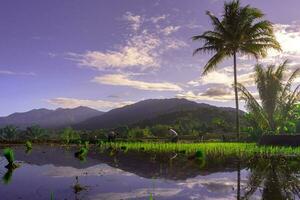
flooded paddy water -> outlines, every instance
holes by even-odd
[[[0,199],[9,200],[19,199],[42,200],[46,199],[69,200],[83,199],[92,200],[101,199],[105,200],[134,199],[168,199],[172,200],[193,199],[299,199],[300,185],[299,177],[300,173],[300,159],[293,157],[254,157],[245,159],[220,156],[220,158],[213,158],[208,155],[201,161],[189,159],[187,155],[171,153],[154,153],[127,151],[110,152],[91,148],[85,160],[80,160],[74,157],[74,153],[79,148],[57,146],[35,145],[31,152],[26,152],[24,146],[11,146],[15,153],[15,159],[21,165],[18,169],[8,171],[5,167],[7,163],[4,157],[0,157],[0,173],[2,180],[0,187]]]

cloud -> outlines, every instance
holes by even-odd
[[[169,38],[165,40],[165,44],[164,46],[165,50],[174,49],[179,49],[185,47],[189,46],[188,45],[186,42],[175,38]]]
[[[224,102],[234,100],[234,94],[232,89],[228,87],[224,86],[222,87],[217,87],[207,88],[206,91],[202,92],[189,91],[177,94],[176,96],[179,98],[183,98],[195,101],[201,101],[199,100],[206,101],[213,101]]]
[[[99,70],[120,71],[125,70],[128,72],[129,70],[133,71],[156,70],[160,68],[162,61],[166,61],[166,53],[188,46],[186,42],[170,35],[178,30],[181,26],[171,26],[161,27],[156,23],[161,20],[165,19],[168,15],[163,15],[150,18],[146,18],[145,16],[135,15],[130,12],[126,12],[123,18],[131,24],[130,34],[126,34],[127,37],[122,44],[112,45],[118,48],[100,51],[98,50],[91,50],[81,53],[71,52],[67,53],[66,59],[74,61],[80,66],[92,68]]]
[[[104,52],[96,51],[88,51],[84,54],[68,53],[69,59],[77,61],[80,66],[86,66],[98,69],[99,70],[103,70],[108,68],[112,69],[129,68],[136,67],[142,69],[157,67],[159,66],[158,55],[156,50],[161,43],[160,39],[154,35],[150,34],[145,31],[140,35],[136,35],[127,41],[126,45],[114,51],[108,51]]]
[[[166,19],[167,17],[167,15],[165,14],[162,15],[149,18],[151,19],[149,20],[155,24],[158,23],[158,22]]]
[[[160,31],[165,35],[166,35],[166,36],[171,34],[179,30],[180,28],[180,26],[168,26],[164,28]]]
[[[274,24],[274,33],[277,40],[280,44],[282,49],[282,51],[276,51],[272,49],[268,51],[268,55],[267,57],[260,60],[262,62],[268,64],[281,63],[283,60],[288,59],[299,64],[300,62],[300,48],[299,50],[300,42],[300,25],[295,22],[291,24]],[[240,59],[245,60],[250,59],[246,56],[244,56]]]
[[[121,86],[126,86],[141,90],[161,91],[182,91],[181,87],[175,84],[167,82],[148,82],[130,79],[129,75],[119,74],[109,74],[107,75],[95,77],[92,81],[98,83],[110,85]]]
[[[233,73],[231,69],[233,67],[229,66],[209,73],[200,77],[196,80],[192,80],[188,82],[188,84],[195,87],[203,85],[223,85],[231,87],[234,82]],[[255,85],[254,78],[254,76],[253,67],[250,68],[250,67],[246,70],[245,71],[241,65],[241,67],[239,71],[238,69],[238,74],[237,79],[238,77],[238,82],[246,86],[250,87]]]
[[[142,24],[143,20],[142,16],[138,15],[134,15],[134,14],[130,12],[126,12],[124,16],[123,14],[123,19],[128,21],[131,25],[131,28],[135,31],[139,30],[139,29]]]
[[[0,76],[1,74],[6,75],[14,75],[29,76],[33,76],[37,75],[33,72],[16,72],[8,70],[0,70]]]
[[[118,102],[99,100],[79,99],[74,98],[58,97],[59,98],[55,98],[47,100],[48,103],[61,107],[66,108],[74,108],[80,106],[84,106],[96,109],[103,110],[108,110],[119,107],[123,107],[123,106],[135,103],[136,102],[130,101],[118,101]]]

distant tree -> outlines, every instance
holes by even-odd
[[[143,128],[135,127],[136,128],[129,129],[128,133],[128,137],[131,138],[140,138],[147,137],[151,136],[151,132],[149,128],[145,127],[147,128]]]
[[[1,139],[11,141],[16,139],[17,137],[17,132],[18,134],[17,127],[13,125],[8,125],[6,126],[5,127],[1,129]]]
[[[65,143],[69,144],[71,142],[78,140],[80,140],[81,137],[80,136],[75,130],[70,127],[66,127],[68,128],[63,129],[61,133],[61,137],[65,142]]]
[[[114,129],[114,130],[118,135],[118,137],[121,137],[126,138],[128,135],[129,130],[128,126],[120,126]]]
[[[259,9],[251,7],[249,5],[242,7],[239,0],[235,0],[230,2],[225,2],[222,16],[222,20],[218,18],[209,11],[207,13],[213,26],[213,30],[207,31],[200,35],[193,36],[193,41],[203,41],[204,45],[194,51],[194,55],[201,52],[207,53],[215,53],[213,55],[204,67],[203,75],[213,70],[214,70],[219,63],[226,58],[233,57],[234,87],[235,92],[236,114],[236,127],[237,137],[239,138],[240,133],[239,122],[239,109],[237,83],[237,54],[251,55],[257,58],[266,56],[269,48],[280,50],[280,44],[277,42],[273,33],[273,28],[270,22],[262,19],[264,15]]]
[[[39,139],[44,139],[46,136],[46,130],[37,125],[34,125],[26,128],[25,137],[28,139],[36,140]]]

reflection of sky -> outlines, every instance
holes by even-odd
[[[75,183],[75,176],[79,176],[79,181],[83,186],[87,186],[87,191],[83,192],[79,195],[85,199],[105,199],[109,200],[126,199],[148,199],[151,193],[157,199],[236,199],[236,172],[216,173],[205,176],[199,176],[182,181],[173,181],[162,179],[146,179],[119,169],[111,167],[105,164],[101,164],[83,169],[78,169],[71,167],[57,167],[53,165],[44,165],[40,166],[24,164],[20,168],[16,170],[13,176],[11,184],[7,185],[0,185],[0,192],[4,199],[13,199],[19,197],[32,200],[39,199],[46,199],[50,197],[50,193],[54,192],[56,198],[61,199],[65,198],[69,199],[74,197],[71,186]],[[242,178],[245,179],[247,172],[242,170]],[[1,165],[1,169],[5,165]]]

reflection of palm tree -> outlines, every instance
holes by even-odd
[[[224,7],[223,18],[220,20],[210,12],[207,12],[213,26],[213,30],[204,32],[203,34],[194,36],[192,40],[197,40],[204,41],[204,45],[194,51],[194,54],[201,52],[215,53],[214,54],[204,67],[203,75],[215,69],[217,64],[226,58],[233,57],[234,84],[235,92],[236,114],[236,120],[237,136],[239,139],[239,110],[237,84],[237,74],[236,57],[239,53],[253,56],[256,58],[267,56],[267,48],[280,49],[280,46],[274,37],[272,25],[270,22],[262,19],[264,15],[259,9],[250,7],[249,5],[242,7],[240,4],[239,0],[234,0],[231,2],[225,3]]]
[[[297,174],[300,172],[300,160],[289,159],[282,157],[272,157],[264,158],[254,157],[250,162],[250,169],[251,173],[249,178],[248,183],[245,189],[245,193],[242,199],[247,199],[254,194],[257,190],[261,188],[262,195],[262,199],[269,199],[273,200],[280,199],[295,199],[292,197],[296,196],[300,199],[300,181]]]

